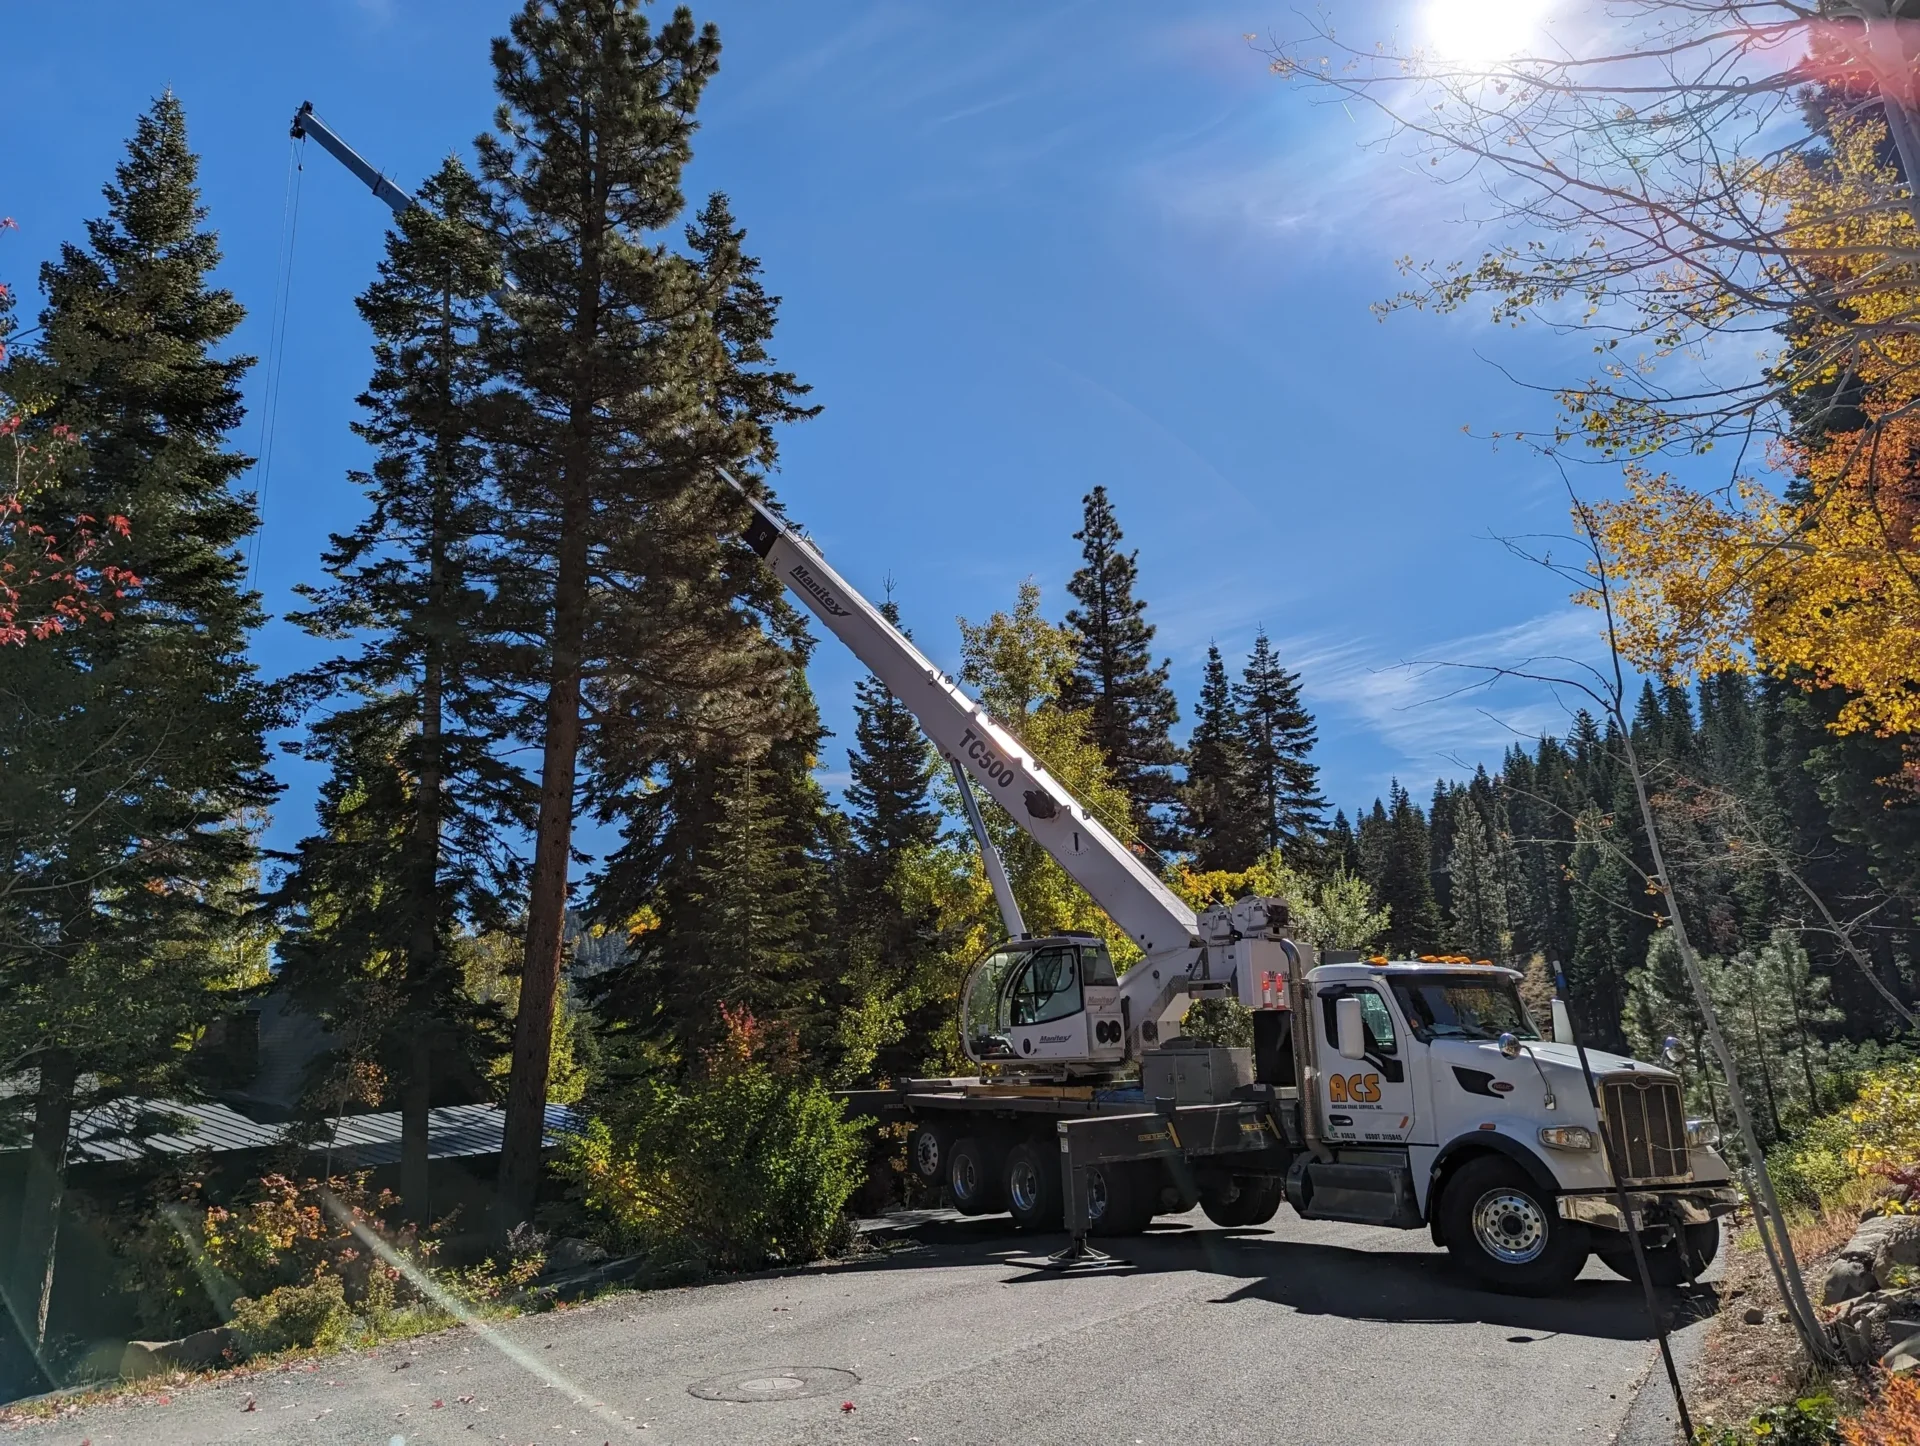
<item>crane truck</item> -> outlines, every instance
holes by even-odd
[[[1255,896],[1195,912],[1006,730],[747,488],[740,487],[752,514],[744,537],[796,598],[907,707],[954,770],[1010,935],[969,971],[959,1001],[961,1041],[979,1076],[909,1080],[858,1096],[866,1111],[910,1122],[909,1167],[971,1215],[1006,1210],[1019,1228],[1070,1231],[1076,1237],[1137,1233],[1157,1214],[1200,1208],[1220,1226],[1264,1225],[1285,1202],[1304,1218],[1423,1230],[1489,1286],[1517,1293],[1551,1293],[1570,1283],[1593,1253],[1622,1275],[1634,1275],[1628,1211],[1657,1284],[1690,1279],[1718,1250],[1719,1218],[1739,1203],[1711,1121],[1686,1118],[1676,1070],[1577,1046],[1563,1002],[1553,1001],[1553,1039],[1544,1038],[1521,1001],[1518,972],[1460,958],[1401,960],[1317,951],[1294,935],[1287,901]],[[972,801],[970,777],[1086,891],[1141,953],[1123,974],[1097,935],[1029,936]],[[1173,1033],[1192,1003],[1234,998],[1252,1012],[1252,1048],[1222,1048]]]
[[[1255,896],[1194,911],[1031,754],[747,486],[728,475],[750,512],[744,539],[793,595],[911,711],[951,769],[1009,937],[969,971],[959,1001],[961,1043],[980,1073],[852,1093],[861,1110],[909,1124],[909,1167],[970,1215],[1006,1210],[1020,1229],[1072,1233],[1063,1261],[1084,1253],[1086,1236],[1135,1234],[1159,1214],[1201,1209],[1221,1227],[1262,1226],[1286,1203],[1303,1218],[1422,1230],[1494,1289],[1549,1294],[1570,1283],[1593,1253],[1623,1276],[1636,1272],[1630,1226],[1657,1284],[1689,1279],[1718,1250],[1719,1218],[1739,1203],[1711,1121],[1687,1119],[1675,1070],[1583,1048],[1559,999],[1547,1039],[1522,1005],[1515,971],[1462,959],[1399,960],[1317,951],[1294,934],[1286,900]],[[1141,956],[1122,973],[1098,935],[1030,935],[974,798],[975,782],[1093,898]],[[1197,1000],[1235,998],[1252,1012],[1252,1047],[1227,1049],[1179,1036],[1179,1021]],[[314,138],[398,214],[419,203],[341,141],[306,104],[294,117],[293,135]]]

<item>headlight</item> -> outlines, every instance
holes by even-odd
[[[1686,1140],[1689,1148],[1717,1146],[1721,1140],[1721,1131],[1716,1121],[1709,1119],[1691,1119],[1686,1122]]]
[[[1539,1142],[1550,1148],[1575,1151],[1593,1150],[1596,1146],[1596,1140],[1593,1132],[1584,1126],[1554,1126],[1541,1128],[1538,1133]]]

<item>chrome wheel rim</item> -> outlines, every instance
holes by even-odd
[[[940,1151],[938,1138],[922,1130],[915,1139],[915,1160],[916,1168],[923,1178],[937,1180],[940,1170]]]
[[[951,1185],[955,1197],[961,1200],[972,1200],[978,1192],[978,1174],[976,1162],[970,1154],[962,1153],[953,1160]]]
[[[1474,1208],[1471,1222],[1476,1242],[1485,1253],[1504,1264],[1523,1265],[1536,1260],[1545,1250],[1548,1240],[1548,1222],[1539,1204],[1525,1193],[1511,1189],[1499,1189],[1484,1194]]]
[[[1038,1204],[1039,1183],[1037,1170],[1031,1163],[1023,1161],[1014,1165],[1009,1176],[1009,1195],[1014,1206],[1023,1212],[1033,1210]]]

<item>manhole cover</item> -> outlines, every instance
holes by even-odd
[[[735,1402],[761,1402],[830,1395],[843,1395],[860,1380],[857,1374],[849,1370],[823,1367],[762,1367],[732,1372],[691,1385],[688,1392],[700,1399]]]

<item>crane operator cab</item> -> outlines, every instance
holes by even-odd
[[[971,970],[962,993],[962,1039],[967,1054],[975,1063],[1044,1066],[1053,1063],[1121,1062],[1125,1054],[1125,1026],[1119,1002],[1119,982],[1104,941],[1092,934],[1068,934],[1004,942]]]

